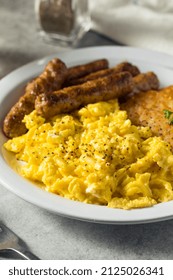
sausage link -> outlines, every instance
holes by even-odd
[[[65,88],[61,90],[53,92],[49,94],[44,93],[38,96],[37,97],[35,103],[35,108],[38,114],[44,116],[45,118],[49,118],[57,114],[62,113],[68,113],[72,111],[88,104],[111,99],[130,93],[133,89],[133,84],[132,75],[128,72],[123,72],[119,73],[115,73],[106,77],[98,79],[93,81],[89,81],[83,84],[75,86]]]
[[[66,81],[65,79],[64,87],[69,86],[70,86],[73,84],[73,80],[79,79],[80,78],[89,74],[100,70],[107,69],[109,65],[108,60],[106,59],[100,59],[86,64],[80,65],[75,66],[68,68],[68,73]]]
[[[137,92],[147,91],[152,89],[154,90],[158,90],[159,88],[159,82],[158,78],[155,73],[151,72],[146,72],[148,73],[142,73],[138,75],[133,78],[134,86],[133,94],[134,93],[139,93]]]
[[[48,92],[60,89],[66,77],[67,73],[67,69],[65,64],[61,60],[57,59],[54,59],[48,63],[45,69],[41,75],[31,82],[26,86],[25,93],[19,100],[11,109],[5,118],[3,125],[3,129],[4,133],[7,137],[12,138],[24,134],[27,130],[25,125],[22,121],[24,116],[28,114],[34,110],[36,96],[44,92]]]
[[[102,70],[92,73],[89,74],[81,78],[73,79],[70,81],[69,82],[69,86],[72,85],[78,85],[86,82],[89,81],[104,77],[116,72],[118,72],[117,73],[126,71],[131,73],[133,77],[139,75],[140,73],[139,69],[134,65],[131,65],[133,64],[126,62],[122,62],[124,63],[121,63],[112,68]]]

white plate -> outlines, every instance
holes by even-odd
[[[173,84],[173,65],[173,57],[163,54],[151,51],[141,49],[126,47],[114,47],[99,47],[80,49],[56,54],[31,63],[16,70],[0,81],[0,124],[1,128],[0,135],[0,182],[8,189],[25,200],[36,205],[52,212],[72,218],[93,222],[115,224],[122,224],[143,223],[164,220],[173,218],[173,201],[162,203],[152,207],[148,208],[129,210],[112,209],[102,206],[83,204],[85,203],[71,201],[45,191],[40,189],[32,183],[26,180],[19,175],[10,167],[10,161],[14,160],[12,156],[5,152],[2,146],[6,139],[2,132],[2,123],[5,115],[21,94],[21,90],[28,80],[39,74],[50,59],[54,57],[58,57],[64,61],[69,66],[85,63],[100,58],[107,58],[110,62],[110,67],[120,62],[127,60],[135,64],[143,71],[154,71],[158,76],[161,82],[161,86],[165,86]]]

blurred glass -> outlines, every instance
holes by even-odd
[[[90,28],[90,16],[88,4],[88,0],[35,0],[35,10],[38,22],[38,26],[39,32],[42,37],[48,41],[55,42],[63,46],[75,46],[84,35]]]

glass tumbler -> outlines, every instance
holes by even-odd
[[[68,47],[77,45],[79,41],[90,28],[90,17],[88,0],[35,0],[35,10],[38,22],[39,33],[40,33],[42,37],[48,41],[56,42],[58,44],[64,46],[68,46]]]

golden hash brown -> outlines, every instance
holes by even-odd
[[[151,90],[151,91],[140,93],[133,96],[129,98],[126,102],[121,104],[121,109],[126,110],[128,114],[129,119],[131,120],[134,125],[145,126],[149,126],[151,129],[154,135],[159,136],[164,140],[170,144],[173,151],[173,125],[169,123],[169,121],[164,114],[164,110],[173,111],[173,85],[165,88],[158,91]]]

